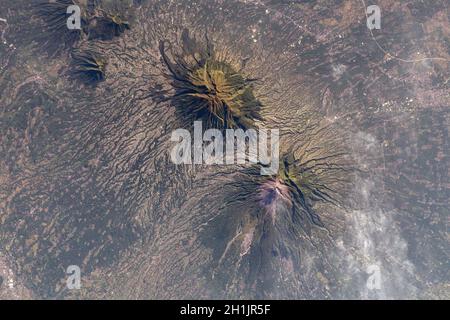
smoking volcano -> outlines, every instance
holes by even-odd
[[[1,141],[0,172],[0,244],[13,258],[12,268],[37,297],[204,298],[307,298],[360,297],[366,278],[366,264],[373,262],[391,266],[394,255],[382,255],[394,241],[376,249],[370,257],[360,251],[362,244],[387,237],[356,232],[354,210],[362,208],[398,209],[380,229],[383,236],[387,226],[429,239],[424,246],[413,248],[425,276],[444,252],[442,224],[427,224],[435,231],[427,233],[414,228],[417,215],[409,215],[408,209],[418,204],[395,186],[396,159],[405,149],[394,135],[399,123],[391,119],[374,96],[395,98],[399,85],[385,71],[402,73],[394,62],[385,63],[375,44],[356,48],[354,43],[368,42],[366,25],[354,13],[361,9],[337,5],[338,13],[328,11],[321,1],[283,4],[222,0],[188,1],[47,1],[16,1],[8,5],[5,38],[16,46],[0,46],[0,120]],[[181,128],[189,130],[197,119],[211,129],[280,129],[280,168],[272,176],[261,176],[259,165],[175,165],[170,158],[172,131]],[[62,10],[67,4],[78,4],[82,10],[82,29],[71,33],[62,26],[68,14]],[[67,267],[77,265],[82,271],[82,291],[66,290]],[[404,28],[400,20],[386,14],[385,26]],[[391,279],[402,297],[407,293],[400,279]],[[359,185],[365,178],[374,183],[374,194]],[[405,195],[406,200],[397,206],[389,195]],[[400,128],[410,134],[413,122],[405,120]],[[413,165],[404,176],[412,177],[418,172]],[[429,115],[432,124],[447,115]],[[383,152],[380,142],[390,147],[391,157]],[[405,245],[401,256],[407,261]],[[401,109],[408,120],[410,111]],[[435,273],[437,281],[444,276]],[[428,254],[434,259],[421,259]]]

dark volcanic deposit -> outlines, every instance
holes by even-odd
[[[0,298],[126,298],[139,299],[268,298],[283,299],[450,298],[449,260],[450,160],[449,57],[450,30],[447,1],[376,1],[382,9],[382,28],[371,32],[366,26],[365,1],[271,1],[202,0],[198,1],[66,0],[44,1],[0,0],[0,276]],[[260,165],[174,165],[170,159],[172,131],[180,128],[192,131],[194,121],[202,121],[205,128],[228,129],[280,129],[280,165],[276,175],[260,175]],[[66,8],[73,3],[81,7],[81,30],[68,30]],[[81,268],[81,290],[68,290],[66,269],[73,264]],[[379,287],[368,284],[375,270],[380,277]]]

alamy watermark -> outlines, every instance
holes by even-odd
[[[79,6],[77,5],[69,5],[67,9],[66,13],[70,15],[67,20],[67,28],[70,30],[80,30],[81,28],[81,10]]]
[[[381,290],[381,270],[379,266],[377,265],[369,265],[367,269],[367,274],[369,274],[369,276],[366,283],[366,287],[370,290]]]
[[[202,121],[194,121],[193,140],[190,131],[183,129],[178,129],[172,132],[171,141],[176,143],[171,152],[171,159],[173,163],[178,165],[183,164],[229,165],[236,164],[261,164],[261,175],[273,175],[278,172],[279,164],[279,129],[273,129],[269,130],[263,129],[249,129],[245,131],[242,129],[225,129],[225,139],[221,130],[217,129],[208,129],[203,132]]]
[[[367,17],[367,26],[370,30],[377,29],[377,30],[381,29],[381,10],[379,6],[375,5],[371,5],[366,8]]]
[[[377,29],[381,29],[381,8],[377,5],[371,5],[366,8],[367,20],[367,26],[370,30]],[[81,30],[81,8],[77,5],[69,5],[67,9],[66,13],[71,15],[67,19],[67,28],[70,30]]]
[[[66,284],[68,289],[71,290],[77,289],[77,290],[81,289],[81,271],[79,266],[75,265],[69,265],[65,273],[69,275],[66,280]]]

